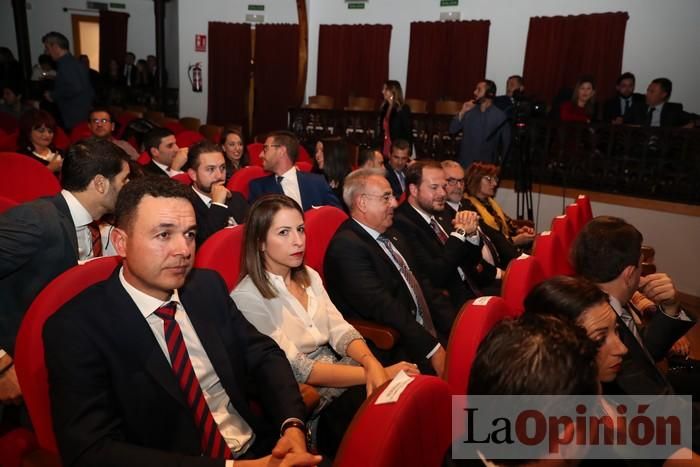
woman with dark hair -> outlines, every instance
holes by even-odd
[[[563,102],[560,108],[560,120],[568,122],[580,122],[589,123],[597,118],[597,107],[595,99],[595,83],[592,77],[588,76],[584,76],[579,79],[574,89],[571,100]]]
[[[392,141],[401,139],[407,141],[410,145],[412,141],[411,116],[411,111],[408,105],[405,104],[402,89],[400,83],[395,80],[389,80],[384,83],[382,93],[384,100],[380,108],[380,135],[379,144],[382,149],[383,155],[388,158],[390,155]]]
[[[57,174],[61,169],[63,162],[63,156],[59,150],[53,145],[53,141],[56,127],[56,122],[51,114],[43,110],[30,110],[23,114],[19,121],[19,130],[18,141],[19,153],[29,156],[47,166],[50,171]]]
[[[362,401],[379,386],[402,370],[410,374],[418,373],[416,365],[403,362],[384,368],[376,359],[358,332],[345,321],[330,299],[317,272],[304,265],[305,239],[303,211],[295,201],[285,195],[267,195],[258,199],[251,208],[245,226],[242,272],[243,278],[231,296],[246,318],[262,333],[272,338],[286,354],[298,382],[316,386],[321,396],[321,401],[314,414],[318,448],[322,454],[333,457],[348,425]]]
[[[225,158],[226,168],[226,184],[233,174],[241,168],[249,165],[249,156],[245,147],[245,143],[242,132],[235,128],[226,128],[222,133],[220,141]]]
[[[313,172],[323,174],[332,190],[338,199],[342,199],[342,195],[344,179],[352,170],[350,159],[350,154],[351,150],[349,144],[345,141],[339,138],[330,138],[317,141]]]
[[[526,246],[534,240],[535,232],[531,227],[518,227],[514,226],[511,219],[506,215],[501,207],[494,198],[499,179],[500,168],[493,164],[481,162],[474,162],[466,169],[464,183],[467,196],[463,202],[464,208],[476,211],[479,215],[482,221],[491,227],[499,231],[516,246]]]

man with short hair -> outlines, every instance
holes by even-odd
[[[249,207],[247,202],[241,193],[229,191],[225,185],[226,168],[225,159],[220,145],[204,140],[195,144],[189,148],[186,164],[184,168],[192,181],[192,190],[196,196],[191,197],[197,220],[197,231],[196,243],[199,248],[211,235],[225,227],[244,223]]]
[[[264,169],[270,171],[273,175],[252,180],[249,186],[250,193],[249,200],[251,204],[260,196],[271,193],[286,195],[295,200],[305,211],[315,206],[327,205],[340,207],[339,201],[322,175],[298,171],[294,165],[297,159],[299,148],[299,141],[293,133],[286,131],[277,131],[269,134],[265,141],[261,157]]]
[[[683,110],[682,104],[669,102],[672,91],[672,82],[667,78],[656,78],[649,84],[646,94],[646,105],[641,105],[637,107],[626,123],[634,124],[651,127],[657,127],[668,128],[681,127],[689,123],[688,115]]]
[[[115,129],[115,121],[113,115],[107,108],[101,107],[95,107],[90,112],[88,120],[88,128],[94,137],[99,139],[103,139],[111,142],[119,147],[127,153],[131,160],[137,160],[140,156],[134,147],[126,141],[117,139],[112,136]]]
[[[259,333],[236,308],[221,277],[215,271],[194,269],[196,220],[188,188],[175,180],[143,177],[129,184],[118,199],[112,240],[123,262],[108,279],[86,289],[47,320],[43,332],[54,426],[60,454],[64,465],[122,466],[127,465],[209,466],[235,466],[260,465],[316,465],[322,458],[308,454],[305,441],[304,406],[286,356],[273,340]],[[248,395],[250,389],[266,412],[269,425],[253,413]],[[273,451],[272,456],[252,461]]]
[[[371,148],[367,148],[360,151],[358,158],[358,168],[384,169],[384,158],[382,154],[379,150]]]
[[[604,106],[604,121],[616,124],[620,124],[631,119],[638,106],[644,106],[645,100],[644,95],[634,92],[636,79],[634,73],[626,72],[619,76],[616,82],[616,95],[607,100]]]
[[[85,140],[70,146],[63,163],[62,176],[63,190],[55,196],[37,199],[14,208],[0,215],[0,295],[2,299],[0,318],[0,368],[5,368],[6,361],[11,362],[17,332],[23,316],[38,293],[55,277],[78,263],[101,255],[101,243],[99,230],[94,223],[106,214],[113,213],[118,193],[127,181],[129,170],[126,155],[119,148],[108,142]],[[4,403],[15,398],[0,390],[0,402]],[[11,368],[9,378],[15,373]],[[9,377],[5,372],[0,378]],[[4,385],[0,384],[0,388],[8,389]]]
[[[522,98],[525,89],[523,77],[519,75],[512,75],[508,77],[506,84],[506,95],[496,96],[493,101],[493,104],[506,114],[508,118],[511,118],[516,99]]]
[[[417,362],[422,371],[441,375],[444,370],[446,345],[450,327],[456,312],[448,301],[417,268],[410,249],[400,233],[391,229],[396,202],[389,184],[381,171],[374,169],[358,169],[346,177],[342,196],[352,216],[341,225],[328,246],[324,262],[326,283],[330,297],[346,319],[365,319],[395,329],[399,335],[398,343],[390,351],[372,350],[385,365],[406,360]]]
[[[492,104],[497,91],[495,83],[490,80],[482,80],[477,85],[474,91],[474,100],[466,101],[460,111],[450,123],[449,130],[450,134],[456,134],[462,131],[463,135],[460,147],[459,161],[465,168],[475,161],[483,161],[497,164],[507,153],[510,142],[510,128],[506,114]]]
[[[122,73],[122,77],[125,85],[128,87],[132,87],[136,78],[136,68],[135,63],[136,59],[135,55],[131,52],[127,52],[125,55],[124,64]]]
[[[143,167],[145,175],[164,176],[170,177],[183,173],[181,169],[187,161],[187,149],[183,148],[182,150],[178,147],[174,133],[170,129],[157,127],[149,131],[144,137],[144,149],[151,158],[151,161]]]
[[[411,152],[410,144],[404,140],[398,139],[392,141],[390,155],[388,159],[388,165],[385,175],[390,184],[394,196],[398,199],[402,196],[406,189],[405,174],[405,170],[410,160]]]
[[[63,34],[53,31],[42,37],[46,53],[55,61],[57,68],[53,91],[47,91],[43,94],[47,100],[56,104],[60,113],[64,128],[69,131],[77,124],[86,120],[93,103],[94,93],[88,71],[69,51],[69,41]]]

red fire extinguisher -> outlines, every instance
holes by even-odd
[[[202,71],[201,62],[198,62],[193,65],[190,65],[188,69],[188,75],[192,88],[192,92],[202,92],[203,88],[202,79]]]

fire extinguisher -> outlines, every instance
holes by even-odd
[[[193,65],[190,65],[188,69],[188,75],[192,88],[192,92],[202,92],[203,88],[202,81],[202,71],[201,62],[198,62]]]

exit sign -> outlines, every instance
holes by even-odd
[[[459,0],[440,0],[440,6],[443,7],[458,6],[459,2]]]
[[[254,4],[249,4],[248,6],[248,10],[251,11],[264,11],[265,7],[264,5]]]
[[[348,3],[348,9],[364,9],[365,7],[365,3]]]

